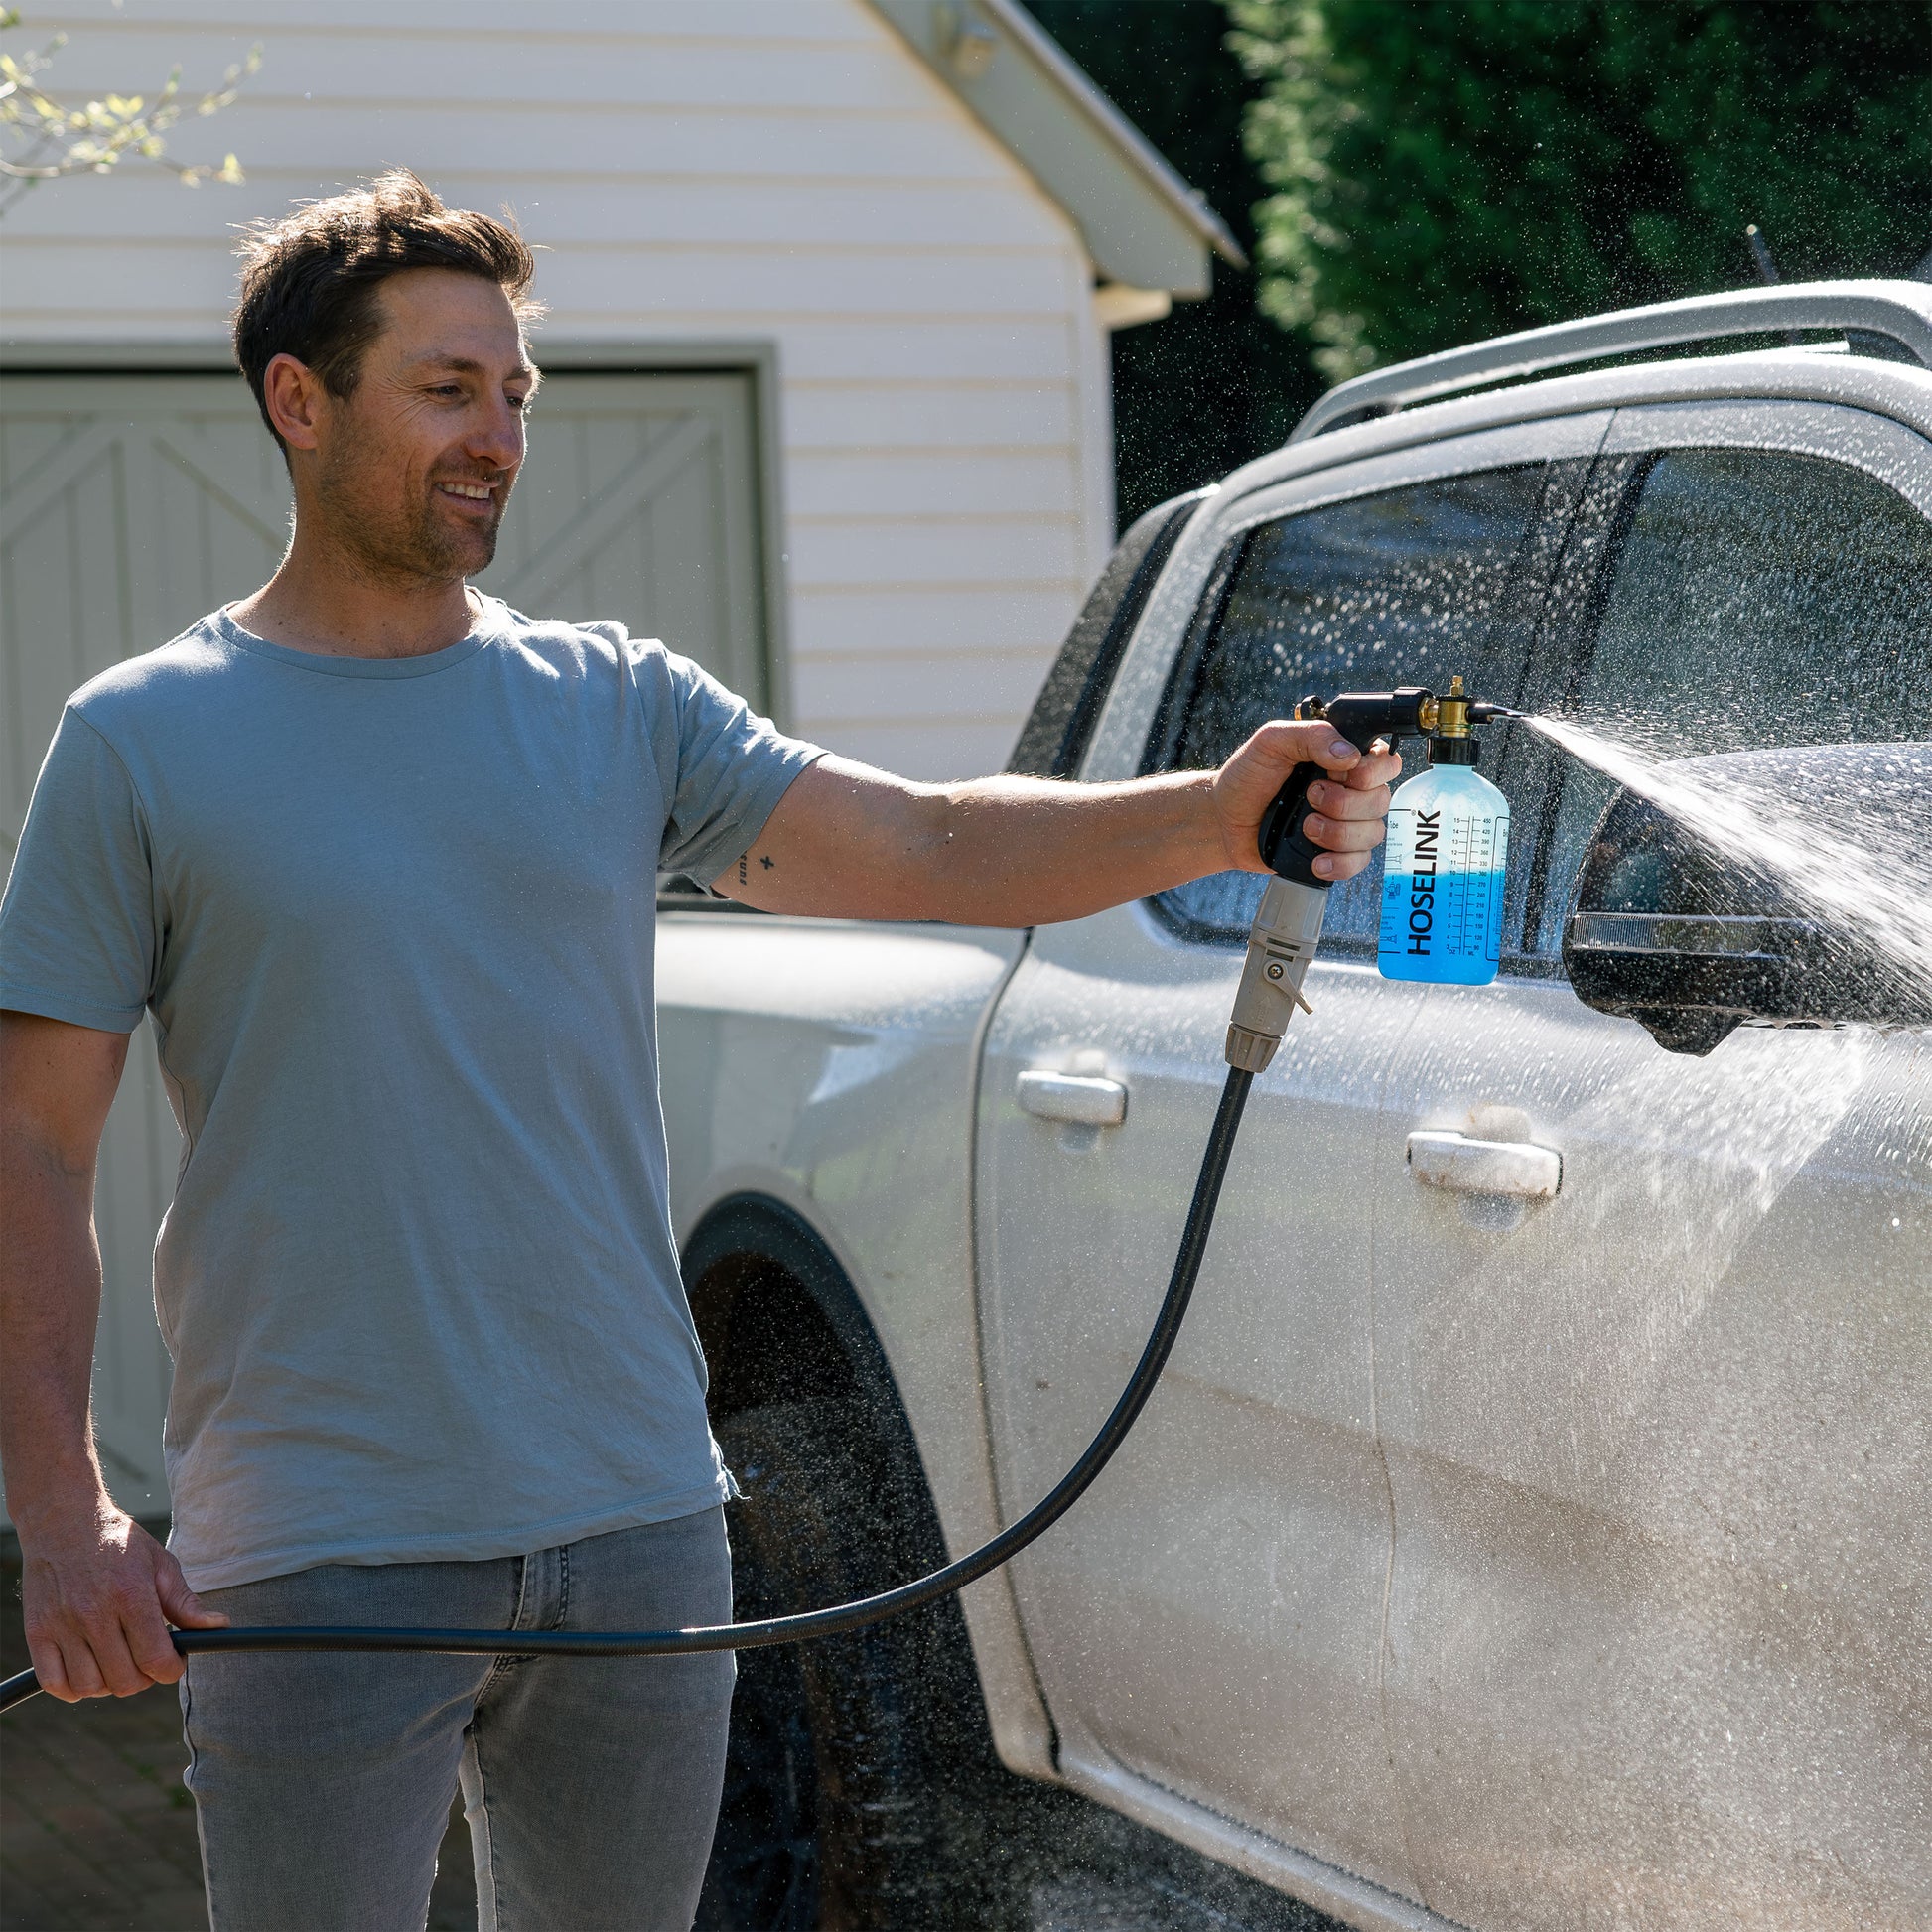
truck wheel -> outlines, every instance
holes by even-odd
[[[956,1671],[935,1670],[943,1605],[849,1635],[740,1653],[724,1800],[697,1932],[918,1932],[947,1925],[959,1905],[967,1859],[959,1801],[974,1753],[945,1751],[944,1739],[960,1727],[927,1700],[957,1698]],[[889,1493],[865,1425],[833,1405],[799,1402],[754,1408],[720,1421],[719,1441],[745,1494],[727,1510],[733,1549],[735,1615],[741,1620],[847,1600],[904,1581],[909,1573],[895,1564]]]

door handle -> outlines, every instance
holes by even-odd
[[[1562,1179],[1562,1158],[1560,1152],[1529,1143],[1474,1139],[1452,1131],[1422,1131],[1408,1135],[1407,1162],[1420,1182],[1454,1192],[1534,1199],[1550,1199],[1558,1193]]]
[[[1109,1078],[1029,1069],[1018,1075],[1018,1101],[1022,1110],[1040,1119],[1093,1126],[1117,1126],[1125,1122],[1129,1092],[1123,1083]]]

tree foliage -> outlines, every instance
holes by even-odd
[[[237,185],[243,178],[236,156],[229,152],[219,166],[183,165],[167,157],[167,136],[184,116],[210,117],[231,103],[262,62],[259,44],[226,71],[219,86],[195,97],[181,94],[181,69],[177,65],[154,96],[112,93],[84,100],[56,96],[44,78],[69,37],[61,32],[39,50],[16,55],[0,51],[0,215],[37,183],[82,174],[107,174],[129,160],[161,166],[192,187],[208,180]],[[21,13],[11,7],[0,9],[0,33],[21,28]]]
[[[1225,0],[1235,28],[1230,44],[1262,90],[1247,118],[1248,149],[1273,192],[1258,209],[1263,309],[1314,343],[1318,364],[1332,377],[1484,337],[1609,308],[1737,286],[1753,278],[1745,227],[1758,225],[1784,279],[1907,273],[1932,249],[1932,5],[1926,0]]]
[[[1322,386],[1302,339],[1285,333],[1256,309],[1257,275],[1216,260],[1208,299],[1177,303],[1168,319],[1116,332],[1112,340],[1119,522],[1123,525],[1160,500],[1211,482],[1280,442]],[[1201,191],[1252,256],[1255,243],[1250,211],[1267,188],[1243,149],[1243,112],[1258,93],[1227,47],[1227,21],[1219,0],[1030,0],[1031,10],[1127,116],[1157,145],[1187,183]]]

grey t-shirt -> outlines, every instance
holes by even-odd
[[[175,1366],[165,1440],[177,1554],[196,1588],[224,1587],[317,1565],[499,1557],[710,1507],[730,1486],[706,1423],[704,1366],[682,1291],[670,1223],[653,1011],[654,878],[660,867],[711,879],[750,844],[817,748],[784,737],[691,662],[612,625],[532,621],[491,600],[469,638],[426,657],[333,658],[273,646],[218,613],[163,648],[110,669],[71,698],[46,759],[0,913],[0,1006],[125,1034],[149,1011],[187,1151],[155,1253],[156,1306]]]

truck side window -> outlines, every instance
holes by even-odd
[[[1525,627],[1510,621],[1551,465],[1532,463],[1432,481],[1292,515],[1249,532],[1178,661],[1147,769],[1201,769],[1215,766],[1264,721],[1290,716],[1302,697],[1420,683],[1440,690],[1460,670],[1479,694],[1512,703],[1522,681]],[[1165,894],[1152,902],[1163,920],[1186,936],[1209,940],[1245,935],[1266,881],[1263,875],[1228,871]],[[1380,890],[1380,854],[1366,872],[1332,892],[1323,942],[1373,943]],[[1406,745],[1405,776],[1420,768],[1420,747]]]
[[[1686,449],[1664,452],[1650,465],[1614,556],[1593,639],[1586,639],[1566,711],[1581,723],[1659,759],[1770,747],[1932,740],[1932,523],[1900,495],[1866,472],[1821,457],[1760,450]],[[1557,953],[1578,868],[1611,788],[1600,776],[1566,759],[1537,918],[1538,951]]]

